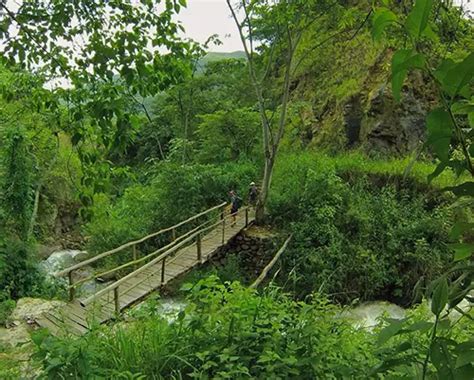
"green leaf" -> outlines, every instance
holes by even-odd
[[[374,375],[378,373],[384,372],[391,369],[401,366],[403,366],[407,365],[407,361],[406,358],[394,358],[396,359],[392,359],[386,360],[382,363],[375,367],[370,370],[369,375],[373,376]]]
[[[183,291],[188,291],[192,289],[194,285],[191,283],[185,283],[181,286],[180,290]]]
[[[466,182],[462,184],[457,186],[444,188],[445,191],[450,191],[454,193],[454,195],[459,196],[457,197],[466,196],[474,196],[474,182]]]
[[[442,368],[445,360],[445,356],[444,354],[442,342],[438,339],[437,339],[432,342],[432,343],[430,347],[430,356],[432,364],[435,366],[438,371]]]
[[[372,36],[375,41],[379,41],[386,27],[397,20],[397,16],[393,12],[386,8],[378,8],[375,13],[372,20]]]
[[[382,329],[379,334],[377,343],[379,346],[384,344],[386,342],[392,337],[398,333],[399,333],[402,328],[403,324],[403,320],[392,320],[389,325]]]
[[[438,329],[441,331],[446,331],[450,329],[451,327],[451,322],[449,318],[445,317],[446,318],[441,319],[438,324]],[[448,298],[449,300],[449,297]]]
[[[434,289],[432,296],[431,305],[431,310],[434,314],[438,316],[442,311],[447,303],[448,299],[448,286],[447,279],[443,276],[438,282]]]
[[[449,247],[454,250],[455,254],[454,255],[454,261],[460,261],[465,259],[471,256],[474,252],[474,244],[466,243],[456,243],[454,244],[450,244]]]
[[[398,101],[400,101],[400,97],[401,91],[404,81],[409,69],[416,68],[423,68],[425,64],[425,57],[422,55],[412,50],[399,50],[393,55],[392,62],[392,91],[394,98]]]
[[[458,368],[454,371],[454,378],[457,380],[472,380],[474,377],[474,367],[471,363],[462,367]]]
[[[439,108],[430,112],[427,118],[427,127],[428,137],[427,141],[432,147],[439,159],[443,162],[447,162],[449,158],[449,152],[453,126],[452,120],[448,112],[441,108]]]
[[[428,331],[432,328],[434,324],[431,322],[424,321],[420,321],[418,322],[417,322],[408,327],[407,330],[412,331],[410,332],[419,331],[424,332]]]
[[[443,88],[447,93],[453,97],[460,93],[463,88],[470,83],[474,76],[474,51],[462,61],[454,65],[446,74],[442,82]]]
[[[449,59],[446,59],[441,61],[441,62],[434,73],[435,78],[442,84],[444,82],[448,72],[456,66],[456,64],[453,60]]]
[[[474,362],[474,350],[469,350],[461,353],[458,357],[456,361],[456,368],[459,368],[466,365]]]
[[[439,163],[435,169],[431,174],[429,174],[427,178],[429,183],[431,183],[432,182],[434,178],[438,177],[445,169],[448,165],[448,163],[447,161],[443,161]]]
[[[463,102],[456,102],[451,106],[451,110],[453,113],[454,114],[468,114],[472,112],[474,112],[474,105],[473,103]]]
[[[416,0],[415,4],[408,16],[405,25],[406,29],[413,38],[419,38],[427,26],[433,3],[433,0]]]
[[[460,353],[471,350],[474,350],[474,339],[473,341],[472,339],[458,344],[457,345],[454,350],[458,353]]]
[[[438,41],[439,42],[438,36],[437,35],[430,26],[429,23],[423,32],[422,35],[422,36],[426,37],[434,41]]]
[[[449,235],[451,239],[455,240],[459,238],[465,231],[469,231],[474,230],[474,223],[462,222],[456,222],[452,228]]]
[[[469,124],[471,128],[474,128],[474,112],[472,112],[468,114],[468,118]]]
[[[398,353],[397,354],[408,350],[408,349],[412,348],[412,346],[411,342],[407,341],[404,342],[400,344],[395,348],[394,353]]]

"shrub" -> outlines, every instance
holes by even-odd
[[[387,172],[378,172],[365,166],[341,169],[337,159],[306,155],[281,161],[275,173],[274,186],[270,202],[271,214],[275,222],[290,229],[295,235],[289,250],[283,257],[286,270],[283,281],[293,270],[291,285],[299,298],[316,291],[324,291],[337,301],[348,302],[354,299],[385,299],[407,304],[412,301],[412,290],[419,280],[428,281],[437,275],[450,258],[450,252],[446,245],[451,217],[450,212],[436,191],[429,196],[419,188],[413,177],[411,186],[403,186],[397,181],[387,180]]]
[[[4,290],[5,294],[8,298],[17,299],[28,295],[34,287],[37,287],[42,281],[40,273],[35,266],[31,258],[31,246],[19,240],[11,240],[0,242],[0,289]]]
[[[227,164],[218,166],[208,165],[197,165],[183,166],[172,163],[162,163],[155,168],[154,172],[150,173],[147,183],[135,185],[128,188],[123,196],[112,202],[103,195],[97,196],[94,207],[94,216],[92,220],[85,228],[86,234],[90,236],[88,247],[91,252],[98,252],[113,248],[129,240],[140,237],[152,232],[175,224],[205,209],[216,205],[228,199],[228,191],[233,188],[238,190],[242,195],[245,191],[248,185],[256,176],[255,167],[249,163]]]
[[[75,341],[42,336],[36,340],[44,366],[50,378],[60,378],[73,373],[77,378],[112,377],[129,372],[149,378],[326,378],[330,373],[333,378],[364,378],[376,358],[368,352],[372,339],[366,332],[354,330],[349,324],[335,317],[338,310],[322,299],[316,299],[311,303],[295,302],[275,289],[269,291],[262,295],[237,283],[221,283],[215,276],[200,281],[190,289],[187,308],[171,324],[154,311],[148,318],[113,329],[101,329]]]
[[[9,317],[13,311],[16,305],[15,301],[12,300],[7,298],[6,299],[0,296],[0,325],[6,325],[7,322]]]
[[[64,286],[57,283],[46,278],[37,265],[34,259],[34,252],[31,245],[16,239],[11,239],[4,241],[0,241],[0,289],[2,289],[1,297],[6,301],[13,299],[15,300],[26,296],[51,298],[65,296],[65,291]]]

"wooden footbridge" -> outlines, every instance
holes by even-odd
[[[63,308],[44,313],[36,322],[42,327],[46,327],[55,335],[69,333],[80,335],[86,332],[94,324],[99,324],[115,318],[125,309],[135,304],[151,293],[174,279],[206,261],[223,246],[253,221],[254,215],[248,207],[241,208],[235,216],[230,215],[226,203],[222,203],[175,225],[156,232],[137,240],[129,242],[109,251],[99,254],[57,273],[56,277],[68,277],[69,301]],[[119,278],[94,294],[82,299],[76,297],[76,291],[84,282],[97,281],[112,275],[119,275]],[[92,264],[96,266],[101,260],[102,273],[95,273],[87,278],[77,280],[75,273]],[[107,262],[121,263],[114,267],[108,269]],[[111,260],[112,255],[121,255],[115,258]]]

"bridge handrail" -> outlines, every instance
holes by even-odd
[[[187,243],[191,241],[199,235],[208,230],[222,223],[225,223],[225,220],[233,216],[232,215],[228,215],[223,218],[217,222],[209,226],[202,228],[191,235],[185,239],[178,243],[154,259],[147,263],[142,266],[136,270],[130,273],[94,294],[85,299],[80,302],[82,306],[86,306],[91,303],[98,298],[107,293],[118,288],[121,284],[125,283],[129,279],[134,277],[150,267],[151,267],[159,262],[169,256],[180,248]],[[238,211],[248,210],[248,207],[243,207]]]
[[[211,219],[201,224],[193,229],[178,237],[170,243],[138,259],[130,261],[113,268],[107,270],[107,271],[92,275],[86,278],[80,280],[69,286],[69,288],[73,287],[75,288],[88,281],[99,278],[103,276],[108,275],[117,271],[142,262],[168,249],[193,233],[202,228],[207,224],[208,224],[213,220]]]
[[[108,256],[115,253],[119,252],[127,248],[132,247],[145,241],[151,238],[178,228],[183,225],[188,223],[217,209],[225,207],[227,204],[227,202],[223,202],[223,203],[208,209],[170,227],[165,228],[144,237],[143,238],[126,243],[118,247],[95,256],[91,258],[74,265],[61,271],[56,272],[54,275],[56,277],[60,277],[71,274],[71,272],[90,264],[98,260]]]

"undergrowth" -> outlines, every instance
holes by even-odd
[[[288,251],[283,257],[285,270],[281,274],[280,279],[299,299],[315,291],[327,293],[333,300],[346,303],[358,298],[362,300],[386,299],[406,305],[418,300],[420,296],[413,291],[416,284],[425,284],[439,274],[452,257],[447,245],[450,241],[449,228],[458,216],[448,207],[447,198],[438,187],[453,183],[456,179],[448,173],[433,186],[427,185],[425,175],[433,169],[428,163],[416,164],[408,177],[402,179],[407,160],[375,161],[363,159],[361,155],[354,153],[345,157],[332,157],[311,153],[283,156],[275,171],[272,194],[269,203],[272,221],[283,229],[290,231],[295,235]]]

